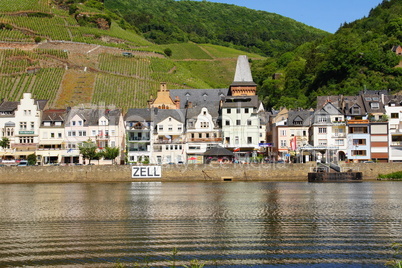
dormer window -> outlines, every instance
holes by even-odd
[[[379,109],[380,107],[379,103],[370,103],[371,108],[374,109]]]
[[[360,114],[360,107],[355,107],[357,106],[353,107],[352,108],[352,114]]]

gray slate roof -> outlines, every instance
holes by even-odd
[[[71,120],[75,115],[79,115],[84,121],[84,126],[97,126],[98,124],[99,119],[103,116],[105,116],[109,121],[109,125],[118,125],[119,123],[119,117],[121,113],[120,109],[109,110],[99,109],[88,109],[74,108],[69,111],[65,121],[66,126],[69,126]]]
[[[153,115],[153,109],[147,108],[137,108],[133,109],[128,109],[127,113],[125,114],[124,121],[129,122],[129,121],[142,122],[147,121],[145,122],[150,122],[154,119],[152,119]]]
[[[0,104],[0,112],[11,112],[15,111],[18,107],[18,104],[19,106],[20,102],[15,102],[5,101]]]
[[[186,110],[184,109],[155,109],[154,112],[155,116],[154,119],[154,123],[155,125],[168,118],[171,117],[184,124],[186,117]]]
[[[200,106],[209,105],[212,103],[219,107],[219,102],[227,96],[229,89],[222,88],[224,89],[174,89],[170,90],[170,96],[174,101],[178,96],[180,100],[180,109],[184,109],[189,102],[191,102],[193,107]]]
[[[302,127],[302,126],[306,127],[310,126],[313,120],[313,116],[314,112],[309,110],[304,110],[298,111],[300,110],[290,110],[288,114],[287,125],[290,126],[295,126]],[[301,124],[297,124],[300,122],[301,122]]]

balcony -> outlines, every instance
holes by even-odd
[[[336,126],[342,126],[346,125],[346,121],[333,121],[332,124]]]
[[[148,152],[147,148],[128,148],[128,151],[131,152]]]
[[[128,141],[131,142],[150,142],[150,138],[149,136],[147,137],[129,137]]]
[[[369,120],[365,119],[361,119],[363,120],[348,120],[347,123],[348,125],[357,124],[361,124],[359,125],[364,124],[369,124]]]
[[[187,141],[189,142],[222,142],[223,139],[221,138],[192,138]]]
[[[180,140],[156,140],[155,139],[154,144],[184,144],[184,141]]]
[[[332,133],[332,138],[346,138],[346,133]]]
[[[402,141],[392,141],[391,144],[391,146],[397,147],[402,146]]]
[[[96,140],[108,140],[109,139],[109,135],[107,134],[103,134],[105,135],[98,134],[100,135],[96,135]]]

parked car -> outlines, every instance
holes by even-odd
[[[28,161],[24,160],[21,160],[18,164],[17,166],[28,166]]]

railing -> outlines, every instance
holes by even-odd
[[[151,138],[149,137],[129,137],[129,141],[128,139],[129,142],[146,141],[150,141]]]
[[[392,143],[391,141],[391,146],[402,146],[402,141],[393,141]]]
[[[141,149],[133,148],[129,148],[129,150],[127,151],[132,152],[149,152],[145,149],[143,149],[139,148]]]
[[[346,125],[346,121],[333,121],[332,124],[335,125]]]
[[[179,140],[156,140],[155,139],[154,144],[183,144],[186,142]]]
[[[339,134],[341,133],[332,133],[332,137],[335,138],[346,138],[346,134],[345,133]]]
[[[348,120],[347,123],[350,124],[368,124],[369,122],[369,120],[365,120],[361,119],[363,120]]]
[[[187,141],[191,142],[220,142],[224,139],[220,138],[192,138]]]

